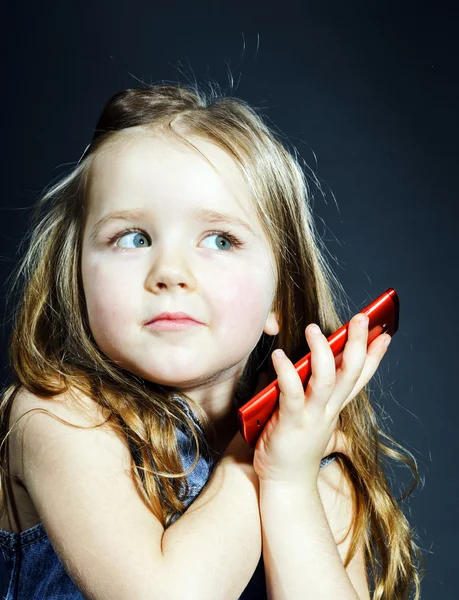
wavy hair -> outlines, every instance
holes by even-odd
[[[202,432],[180,404],[169,401],[176,391],[131,374],[102,353],[91,335],[80,272],[84,208],[96,155],[114,146],[127,129],[136,128],[140,136],[156,130],[189,143],[177,130],[202,138],[220,147],[235,161],[252,192],[254,207],[274,253],[277,272],[277,287],[273,308],[279,315],[280,331],[275,337],[263,334],[249,358],[240,381],[236,397],[239,406],[252,397],[259,372],[265,372],[270,381],[277,378],[268,350],[281,347],[294,363],[310,351],[303,332],[310,322],[318,323],[327,338],[347,321],[338,318],[346,303],[345,293],[325,258],[326,249],[315,228],[307,178],[296,154],[260,113],[241,99],[224,95],[216,86],[144,84],[138,88],[120,91],[110,98],[102,110],[91,142],[76,167],[45,190],[35,205],[31,223],[20,247],[25,248],[14,275],[11,294],[17,293],[8,355],[13,380],[2,392],[0,407],[0,510],[5,511],[7,486],[12,500],[7,439],[15,424],[8,424],[12,403],[21,386],[44,400],[66,393],[78,402],[78,391],[95,400],[106,412],[107,418],[131,448],[131,468],[141,494],[166,529],[175,514],[183,514],[188,487],[186,476],[196,465],[201,452],[219,460],[212,448],[216,433],[204,410],[183,392],[178,396],[201,418]],[[415,535],[400,505],[420,481],[415,457],[383,431],[365,388],[340,413],[339,426],[347,437],[348,453],[337,456],[353,492],[354,518],[351,544],[344,566],[348,565],[363,540],[368,575],[372,577],[373,600],[406,600],[413,589],[418,600],[422,574],[417,561],[425,563],[419,547],[414,542]],[[412,470],[414,482],[400,499],[394,497],[383,469],[383,457],[404,463]],[[196,451],[195,461],[188,471],[183,471],[175,433],[177,425],[192,433]]]

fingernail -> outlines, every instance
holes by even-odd
[[[365,317],[359,317],[358,322],[359,326],[363,328],[367,327],[369,322],[369,320],[368,316],[363,316]]]
[[[391,337],[389,336],[388,336],[384,339],[384,343],[383,341],[385,347],[389,346],[389,345],[391,341]]]
[[[276,358],[281,358],[285,357],[285,354],[282,349],[276,349],[274,352]]]
[[[314,334],[318,334],[320,333],[320,329],[318,325],[314,324],[313,324],[309,326],[309,329],[310,333]]]

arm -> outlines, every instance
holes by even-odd
[[[362,550],[356,553],[345,571],[343,564],[350,543],[351,533],[342,540],[352,522],[352,503],[351,492],[338,464],[334,462],[320,471],[317,486],[312,486],[260,481],[260,506],[263,541],[263,556],[269,600],[299,600],[312,599],[317,600],[335,598],[342,600],[370,600]]]
[[[247,445],[238,431],[226,451],[223,457],[205,488],[184,514],[171,526],[165,531],[162,542],[162,549],[166,565],[169,565],[172,574],[179,564],[190,570],[190,578],[197,582],[196,593],[193,598],[216,600],[233,600],[239,597],[252,577],[261,555],[261,527],[259,511],[259,483],[252,464],[253,451]]]
[[[253,465],[259,478],[263,549],[268,596],[270,600],[322,599],[337,598],[345,600],[368,600],[369,596],[364,560],[364,548],[360,539],[359,551],[345,570],[335,534],[345,524],[352,525],[352,496],[339,466],[334,463],[323,471],[329,471],[330,480],[320,483],[324,478],[319,469],[320,458],[336,428],[340,413],[368,382],[386,351],[390,336],[379,336],[368,345],[368,318],[358,314],[350,321],[345,348],[338,368],[327,340],[318,326],[307,326],[306,333],[308,345],[311,349],[312,373],[305,390],[302,382],[293,364],[284,353],[275,351],[271,354],[280,389],[279,405],[258,440]]]
[[[131,459],[129,448],[107,423],[96,429],[73,428],[42,412],[34,411],[24,416],[14,430],[14,452],[23,464],[22,479],[56,552],[66,571],[87,600],[155,600],[174,600],[185,597],[191,600],[234,600],[246,586],[261,556],[261,535],[257,479],[240,433],[234,438],[203,491],[182,517],[165,530],[140,496],[130,471]],[[87,426],[102,422],[101,416],[91,412],[93,407],[91,399],[85,399],[90,413],[89,418],[63,399],[43,401],[28,393],[15,399],[12,423],[23,413],[34,408],[44,409],[73,424]]]

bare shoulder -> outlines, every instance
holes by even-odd
[[[11,410],[10,417],[10,427],[19,418],[22,422],[28,412],[39,410],[47,411],[63,419],[71,419],[74,424],[83,426],[96,424],[102,422],[108,414],[106,410],[93,399],[78,390],[74,389],[70,392],[66,392],[51,398],[44,398],[34,394],[22,386],[15,397]]]
[[[109,423],[104,423],[109,415],[108,411],[94,400],[78,391],[72,390],[72,393],[64,393],[52,398],[43,398],[36,395],[22,386],[14,398],[11,408],[9,420],[9,426],[11,430],[9,442],[10,446],[10,465],[12,474],[20,481],[24,482],[23,464],[24,436],[25,430],[30,426],[32,417],[36,423],[36,414],[46,415],[50,419],[64,423],[68,423],[67,427],[88,427],[101,426],[107,434],[115,435],[113,428]]]

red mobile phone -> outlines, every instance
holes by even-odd
[[[238,411],[238,419],[239,429],[243,438],[253,448],[262,432],[265,425],[277,407],[280,390],[276,379],[245,404]],[[369,316],[369,330],[367,346],[378,336],[386,332],[393,336],[398,329],[399,317],[399,298],[394,288],[390,288],[360,312]],[[327,339],[335,357],[343,350],[348,338],[349,321]],[[305,389],[311,373],[311,352],[294,364]]]

